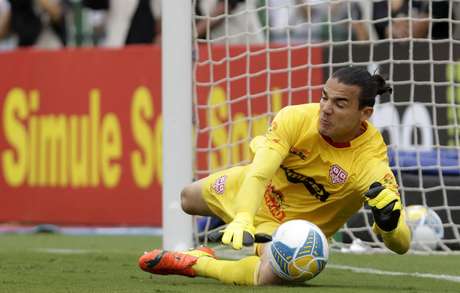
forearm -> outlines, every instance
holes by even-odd
[[[263,196],[268,180],[254,176],[248,174],[242,184],[240,191],[237,195],[235,208],[236,214],[241,213],[247,213],[252,219],[256,213],[262,202]]]
[[[397,227],[393,230],[388,232],[384,231],[374,224],[373,229],[375,233],[381,236],[387,248],[388,248],[396,253],[400,254],[404,254],[409,250],[410,246],[411,238],[411,234],[410,230],[405,221],[404,211],[402,212],[398,221]]]
[[[271,179],[282,162],[282,158],[280,154],[274,150],[267,148],[261,148],[256,153],[252,163],[249,167],[249,169],[236,197],[235,213],[247,213],[253,217],[261,205],[266,188]]]

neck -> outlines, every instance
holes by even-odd
[[[359,128],[350,135],[348,135],[344,137],[330,137],[326,135],[321,134],[321,135],[327,142],[336,147],[345,147],[349,146],[351,141],[363,134],[367,129],[367,123],[363,122],[364,123],[361,123]]]
[[[349,147],[351,145],[349,141],[343,142],[339,142],[335,141],[331,138],[325,135],[321,134],[321,135],[326,142],[334,147],[338,148],[342,148]]]

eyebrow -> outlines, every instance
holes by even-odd
[[[348,102],[351,100],[347,97],[343,97],[339,96],[337,97],[333,97],[331,98],[337,101],[344,101]],[[330,98],[326,90],[323,87],[322,92],[327,98]]]

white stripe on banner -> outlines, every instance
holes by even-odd
[[[345,270],[349,270],[353,272],[359,273],[374,274],[378,275],[401,276],[407,276],[423,278],[427,278],[443,280],[455,282],[460,282],[460,276],[454,275],[437,274],[412,272],[401,272],[387,271],[370,268],[354,267],[353,266],[341,265],[328,264],[327,267],[329,268]]]

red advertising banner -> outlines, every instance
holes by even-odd
[[[317,65],[322,63],[322,50],[318,47],[307,48],[303,47],[278,47],[252,46],[248,48],[244,46],[233,46],[228,49],[221,45],[213,45],[211,50],[205,47],[201,48],[198,62],[196,66],[196,90],[197,94],[195,123],[198,137],[197,144],[197,177],[201,178],[216,170],[232,166],[250,160],[249,147],[250,138],[265,132],[272,117],[283,107],[289,105],[319,101],[323,82],[323,68]]]
[[[161,53],[159,48],[149,47],[134,47],[122,50],[21,51],[0,54],[0,93],[1,115],[0,142],[0,222],[47,223],[66,225],[86,224],[95,225],[161,225],[161,73]]]
[[[53,51],[22,51],[0,54],[0,98],[1,112],[0,141],[0,222],[16,222],[32,224],[47,223],[60,225],[161,226],[161,190],[162,179],[161,52],[157,46],[136,46],[118,50],[96,49]],[[235,46],[229,49],[222,46],[215,46],[210,55],[208,50],[199,50],[206,53],[199,58],[196,71],[197,109],[195,117],[198,140],[197,159],[197,176],[202,177],[219,167],[225,167],[248,159],[247,138],[264,132],[272,115],[284,105],[318,100],[320,93],[319,85],[323,82],[322,69],[312,66],[321,62],[322,56],[320,49],[274,49],[268,51],[262,47]],[[223,58],[229,52],[228,62],[213,64],[208,60]],[[229,157],[227,148],[215,148],[224,143],[232,145]]]

